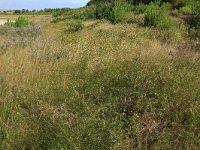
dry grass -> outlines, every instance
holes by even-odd
[[[7,48],[0,58],[0,141],[0,146],[4,149],[125,149],[176,149],[181,148],[198,149],[200,141],[199,140],[200,126],[199,119],[199,104],[200,58],[198,52],[193,52],[189,43],[183,36],[180,44],[175,37],[164,40],[166,33],[160,33],[153,28],[140,28],[131,24],[112,25],[107,23],[100,23],[94,26],[87,22],[88,27],[78,32],[63,32],[67,25],[64,23],[52,24],[45,22],[42,26],[41,33],[34,38],[26,37],[25,45],[21,45],[18,35],[16,38],[16,42]],[[8,40],[7,37],[15,36],[11,31],[10,36],[0,36],[4,42]],[[36,16],[36,20],[41,20],[45,18],[40,16]],[[184,42],[185,51],[181,51],[180,48]]]

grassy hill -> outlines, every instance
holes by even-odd
[[[200,145],[200,49],[198,18],[198,14],[193,11],[187,14],[179,8],[177,16],[173,15],[175,9],[171,6],[153,4],[145,5],[141,4],[132,6],[125,5],[120,3],[119,7],[101,4],[101,9],[93,6],[69,10],[58,10],[51,12],[53,16],[27,16],[16,18],[16,16],[8,16],[17,19],[15,23],[8,23],[4,26],[0,26],[0,149],[78,149],[82,150],[133,149],[199,149]],[[112,13],[102,14],[108,8]],[[162,10],[163,16],[157,16]],[[110,14],[112,19],[104,16]]]

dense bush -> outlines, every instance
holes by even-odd
[[[21,16],[19,16],[14,22],[9,20],[4,24],[8,26],[19,27],[24,27],[30,25],[34,24],[33,23],[33,22],[28,20],[28,18]]]
[[[185,7],[181,7],[179,10],[180,13],[184,15],[188,15],[192,14],[192,9],[188,6],[183,6]]]
[[[21,16],[19,16],[18,19],[15,20],[15,26],[18,27],[22,27],[27,26],[33,23],[31,22],[26,18]]]
[[[79,31],[83,29],[84,27],[84,25],[82,21],[80,20],[70,20],[67,24],[69,25],[69,29],[66,29],[66,31]]]
[[[180,9],[176,9],[176,7],[173,11],[172,9],[172,15],[175,16],[186,15],[190,15],[194,12],[192,10],[189,6],[186,6],[182,7]]]
[[[94,5],[88,7],[87,8],[86,6],[84,14],[87,19],[92,19],[96,18],[96,6]]]
[[[110,3],[98,3],[100,4],[96,5],[96,9],[95,16],[96,19],[108,19],[109,21],[110,18],[113,5]]]
[[[130,5],[126,4],[128,3],[123,3],[119,1],[117,2],[116,2],[114,7],[113,7],[111,12],[110,21],[114,23],[125,22],[127,22],[128,18],[128,15],[130,11]]]
[[[152,3],[150,4],[149,4],[145,12],[145,18],[144,25],[149,26],[157,26],[159,24],[160,20],[162,20],[164,16],[163,12],[164,13],[162,10],[161,10],[159,5]]]
[[[95,6],[93,6],[93,11],[91,13],[90,17],[95,17],[97,19],[105,19],[111,21],[112,23],[127,22],[128,18],[128,15],[131,10],[131,8],[129,4],[127,3],[125,3],[120,0],[116,0],[115,2],[111,3],[106,2],[104,3],[99,3]]]
[[[147,7],[147,5],[141,3],[137,5],[135,5],[134,9],[134,13],[137,14],[142,14],[146,11]]]
[[[168,18],[165,14],[165,10],[160,5],[160,3],[152,3],[150,4],[149,4],[145,12],[145,16],[144,23],[145,26],[149,26],[160,27],[162,29],[167,29],[172,27],[176,25],[175,21],[172,20]]]
[[[173,4],[174,7],[179,7],[183,6],[187,1],[188,3],[188,0],[159,0],[163,3],[164,2],[168,2],[172,4]],[[152,2],[155,2],[155,0],[124,0],[124,2],[127,2],[133,4],[138,4],[142,3],[144,4],[148,4]],[[103,2],[112,2],[116,0],[90,0],[87,5],[97,4]],[[193,0],[195,2],[199,0]]]
[[[189,27],[191,27],[189,29],[191,36],[200,38],[200,14],[197,14],[195,15],[190,19],[188,23],[189,23]]]

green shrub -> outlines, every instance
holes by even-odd
[[[86,19],[86,17],[84,13],[80,13],[82,14],[74,14],[69,18],[72,19],[77,19],[82,20]]]
[[[190,28],[189,29],[190,36],[195,37],[196,37],[200,38],[200,14],[197,14],[193,16],[192,19],[190,19],[188,23]]]
[[[158,1],[157,3],[153,3],[149,4],[146,11],[145,12],[144,25],[147,26],[151,26],[158,27],[162,29],[168,29],[176,25],[175,21],[174,21],[170,19],[166,16],[164,11],[162,7],[160,7],[160,3]]]
[[[195,28],[196,29],[200,28],[200,14],[197,14],[193,16],[191,20],[190,18],[189,24],[191,28]]]
[[[173,11],[172,9],[172,15],[177,17],[180,16],[180,13],[178,9],[174,9]]]
[[[105,19],[109,20],[111,14],[112,8],[112,4],[110,3],[100,3],[96,5],[96,9],[95,16],[96,19]]]
[[[171,10],[172,8],[172,4],[168,2],[164,3],[163,2],[161,7],[165,10]]]
[[[185,6],[189,6],[192,10],[194,14],[198,13],[200,11],[199,7],[200,9],[200,1],[198,0],[184,0],[185,4]]]
[[[15,27],[22,27],[27,26],[31,24],[34,24],[28,20],[29,19],[22,16],[19,16],[18,19],[15,20]]]
[[[96,17],[96,6],[95,5],[91,5],[93,6],[86,7],[86,9],[84,13],[87,19],[95,19]]]
[[[179,9],[179,11],[180,13],[184,15],[188,15],[192,14],[192,9],[190,7],[186,6],[182,7]]]
[[[60,10],[59,12],[55,12],[53,13],[53,17],[58,17],[62,15],[62,12]]]
[[[168,29],[177,25],[176,22],[166,17],[164,17],[164,18],[160,20],[157,26],[162,29]]]
[[[83,29],[84,27],[84,25],[82,21],[80,20],[72,20],[68,23],[69,25],[70,26],[68,30],[69,31],[75,31],[73,32],[78,31],[79,31]]]
[[[52,21],[51,19],[51,23],[57,23],[65,20],[65,18],[61,17],[55,17],[55,19],[54,17]]]
[[[145,16],[144,25],[147,26],[157,26],[159,24],[160,20],[162,20],[164,16],[164,12],[160,9],[159,5],[155,4],[156,3],[153,3],[149,4],[145,12]]]
[[[173,6],[173,8],[179,9],[180,8],[184,6],[185,6],[185,4],[183,0],[171,0],[171,2]]]
[[[131,8],[129,4],[118,1],[116,1],[115,5],[112,9],[110,18],[109,18],[111,22],[115,23],[126,22],[128,21],[128,15],[130,11],[130,7]]]
[[[95,6],[93,6],[92,11],[90,17],[95,17],[97,19],[105,19],[111,21],[113,23],[127,22],[128,20],[128,15],[131,10],[131,8],[129,4],[121,1],[122,0],[116,0],[115,2],[109,3],[107,2],[103,3],[99,3]]]
[[[139,4],[134,7],[134,13],[137,14],[141,14],[145,13],[146,9],[147,9],[147,5],[146,5],[142,3]]]
[[[10,20],[7,21],[5,25],[9,26],[18,27],[23,27],[28,26],[33,24],[33,22],[28,20],[28,18],[21,16],[19,16],[14,22]]]

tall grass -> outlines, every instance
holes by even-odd
[[[175,44],[168,39],[160,40],[166,36],[161,34],[165,31],[149,28],[141,28],[126,24],[122,25],[116,25],[100,23],[98,27],[88,28],[84,28],[82,32],[62,32],[66,24],[48,24],[44,26],[45,30],[33,38],[26,36],[30,42],[28,42],[24,45],[19,44],[21,40],[15,40],[16,42],[8,47],[7,51],[0,56],[0,149],[98,149],[198,149],[200,142],[200,120],[199,115],[200,111],[199,106],[200,92],[199,77],[200,63],[198,53],[187,51],[190,47],[187,39],[181,39],[185,42]],[[24,34],[17,34],[16,30],[24,30],[28,28],[9,28],[15,30],[1,35],[2,40],[8,40],[13,34],[16,39],[24,38]]]

